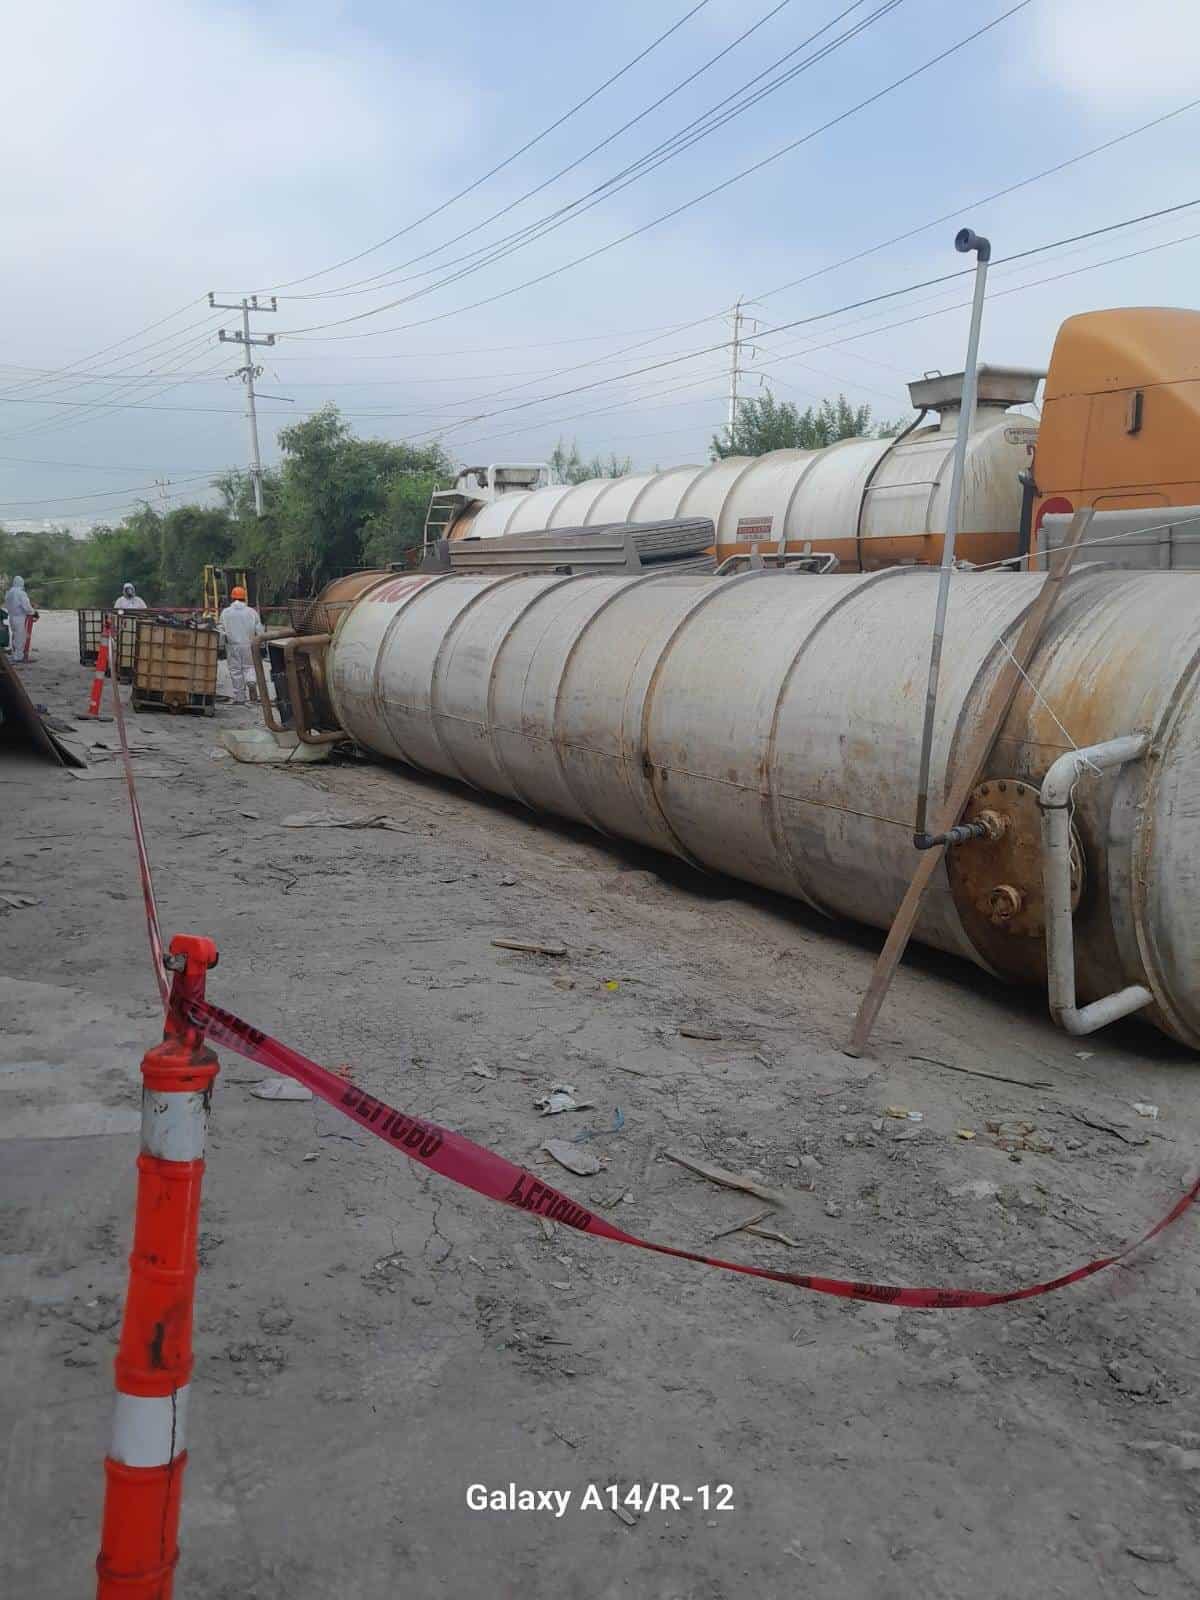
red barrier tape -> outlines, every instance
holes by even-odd
[[[1167,1214],[1140,1237],[1110,1254],[1049,1280],[1007,1291],[906,1287],[786,1272],[739,1263],[646,1240],[620,1229],[505,1158],[459,1134],[394,1109],[230,1013],[202,1000],[185,1001],[186,1020],[245,1058],[299,1080],[321,1098],[413,1161],[487,1198],[621,1244],[826,1295],[875,1303],[927,1309],[983,1308],[1034,1298],[1082,1281],[1118,1263],[1179,1219],[1200,1197],[1200,1176]],[[165,1010],[169,1000],[158,915],[119,690],[114,677],[113,696],[144,898],[148,935]]]
[[[1113,1253],[1047,1281],[1007,1291],[904,1287],[780,1271],[735,1262],[649,1241],[620,1229],[510,1161],[459,1134],[398,1111],[226,1011],[205,1002],[193,1001],[186,1006],[187,1021],[250,1060],[296,1079],[361,1126],[419,1164],[490,1199],[612,1241],[725,1270],[837,1297],[925,1309],[983,1308],[1038,1297],[1095,1275],[1121,1260],[1174,1223],[1200,1197],[1200,1177],[1164,1217],[1139,1238]]]
[[[164,1010],[168,1005],[169,991],[164,962],[164,953],[152,876],[133,770],[114,655],[112,677],[112,697],[125,778],[129,800],[152,960]]]

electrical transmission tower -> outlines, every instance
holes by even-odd
[[[255,364],[252,355],[252,346],[274,346],[275,334],[259,338],[252,338],[250,328],[250,312],[277,312],[277,300],[273,295],[269,305],[259,303],[257,296],[242,299],[239,304],[217,303],[211,291],[208,296],[210,309],[241,310],[243,330],[230,332],[223,328],[219,330],[219,341],[238,343],[245,348],[246,362],[233,374],[242,378],[247,388],[252,463],[251,470],[256,515],[261,518],[264,509],[262,483],[262,470],[257,425],[255,379],[262,375],[262,368]]]
[[[759,326],[756,320],[747,318],[743,309],[745,304],[757,304],[757,302],[746,302],[740,296],[730,315],[732,334],[730,345],[730,365],[727,426],[728,439],[730,447],[734,445],[738,407],[742,397],[740,393],[740,380],[747,375],[747,369],[741,364],[746,355],[757,355],[757,348],[745,342],[744,327],[748,324],[754,333]]]

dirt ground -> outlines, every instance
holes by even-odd
[[[398,1595],[739,1600],[1187,1596],[1200,1589],[1196,1220],[1188,1219],[1128,1264],[1050,1297],[990,1311],[922,1312],[843,1302],[606,1244],[496,1206],[419,1169],[321,1104],[262,1101],[250,1089],[269,1074],[225,1052],[215,1095],[203,1209],[190,1441],[177,1594],[185,1600],[384,1600]],[[1049,1276],[1110,1250],[1174,1203],[1196,1163],[1200,1073],[1188,1053],[1135,1024],[1076,1042],[1051,1027],[1043,1005],[948,959],[917,951],[900,972],[868,1060],[839,1051],[880,936],[824,923],[801,907],[455,788],[364,762],[282,770],[215,758],[218,731],[256,716],[224,705],[215,718],[132,717],[164,931],[209,934],[221,949],[209,997],[399,1106],[479,1139],[639,1234],[760,1264],[902,1283],[1001,1287]],[[0,1153],[3,1207],[0,1413],[7,1449],[0,1586],[13,1599],[88,1594],[97,1541],[116,1334],[130,1234],[142,1051],[160,1036],[126,803],[117,765],[100,750],[85,779],[23,758],[0,761],[0,870],[36,906],[0,911]],[[78,722],[91,676],[75,659],[74,615],[43,613],[25,683],[59,717]],[[794,1244],[728,1231],[764,1206],[666,1160],[668,1149],[751,1175],[789,1198],[767,1222]],[[580,1506],[586,1486],[676,1484],[694,1503],[639,1515]],[[572,1490],[567,1512],[468,1509],[468,1487]],[[604,1161],[591,1178],[568,1175],[540,1150],[545,1139],[612,1127],[618,1106],[625,1124],[582,1145]],[[386,814],[390,829],[283,828],[285,815],[333,809]],[[985,1131],[990,1119],[1029,1121],[1054,1149],[1010,1156]],[[561,1081],[595,1108],[542,1119],[533,1103]],[[502,951],[495,937],[563,942],[561,959]],[[115,747],[112,724],[76,728],[76,737]],[[921,1111],[921,1123],[884,1116],[888,1105]]]

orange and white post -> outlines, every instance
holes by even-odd
[[[215,945],[205,938],[175,936],[166,960],[174,975],[162,1042],[143,1057],[142,1126],[130,1277],[115,1368],[117,1394],[110,1446],[105,1462],[106,1485],[98,1571],[97,1600],[170,1600],[178,1554],[178,1532],[187,1447],[187,1413],[193,1361],[192,1330],[198,1230],[207,1122],[218,1061],[199,1032],[185,1021],[184,1002],[204,996],[205,974],[218,961]]]
[[[109,626],[106,621],[103,628],[101,640],[98,648],[92,685],[86,715],[90,718],[98,717],[100,708],[105,678],[108,667],[110,651],[110,635]]]

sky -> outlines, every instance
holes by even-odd
[[[238,348],[217,338],[241,319],[206,303],[277,294],[278,310],[252,319],[277,344],[257,351],[263,461],[278,461],[277,430],[333,401],[360,435],[442,445],[457,462],[544,461],[558,439],[644,467],[702,460],[726,416],[731,306],[743,297],[751,335],[742,390],[807,404],[840,392],[887,420],[908,417],[907,379],[962,368],[969,282],[908,288],[970,266],[952,247],[962,224],[991,237],[994,257],[981,351],[986,362],[1044,367],[1062,319],[1081,310],[1128,304],[1200,305],[1200,206],[1005,265],[1005,257],[1199,198],[1199,107],[1200,11],[1190,0],[1032,0],[939,62],[925,65],[1010,9],[1018,0],[618,0],[567,9],[544,0],[347,1],[47,0],[7,15],[0,148],[0,274],[5,334],[0,346],[0,523],[11,528],[117,520],[143,499],[162,507],[211,497],[210,477],[250,458]],[[803,70],[747,108],[742,101],[797,65]],[[1025,181],[1112,139],[1122,142],[1030,183]],[[713,107],[729,120],[695,141]]]

